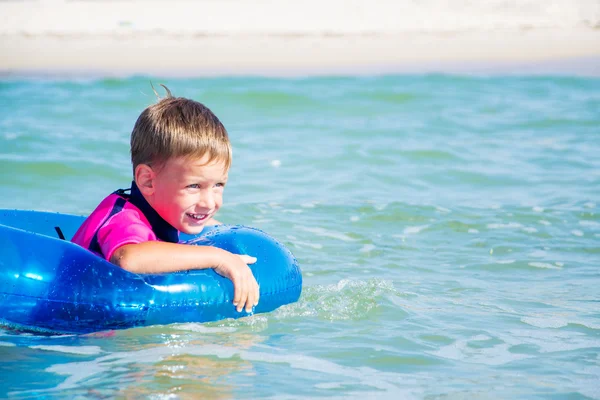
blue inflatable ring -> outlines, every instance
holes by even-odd
[[[165,274],[134,274],[117,267],[83,248],[59,237],[57,226],[68,239],[73,236],[85,217],[64,214],[16,210],[0,210],[0,324],[22,329],[53,333],[86,333],[104,330],[183,322],[205,322],[247,316],[245,311],[238,313],[233,305],[233,286],[230,280],[217,274],[211,269]],[[253,313],[269,312],[283,305],[297,301],[301,293],[302,277],[297,261],[283,245],[259,230],[240,226],[219,226],[205,229],[198,237],[185,236],[186,243],[216,246],[235,253],[255,256],[259,260],[250,267],[260,286],[260,300]]]

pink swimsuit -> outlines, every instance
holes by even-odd
[[[126,195],[121,189],[105,198],[84,222],[73,237],[72,242],[95,252],[109,261],[115,250],[124,245],[159,240],[174,242],[178,242],[178,232],[158,215],[146,201],[137,188],[132,182],[131,196]]]

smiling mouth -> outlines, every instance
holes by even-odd
[[[187,213],[186,215],[195,221],[200,222],[204,221],[209,218],[209,214],[195,214]]]

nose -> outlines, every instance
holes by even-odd
[[[211,189],[206,189],[208,190],[201,190],[199,198],[196,204],[200,207],[212,210],[213,209],[214,209],[216,203],[215,199],[215,195]]]

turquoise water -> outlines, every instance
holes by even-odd
[[[125,330],[103,335],[42,337],[0,330],[0,398],[219,398],[403,398],[430,399],[499,398],[600,399],[600,79],[568,77],[494,77],[417,75],[405,76],[289,79],[244,78],[186,79],[136,77],[125,79],[8,79],[0,80],[0,208],[22,208],[86,214],[109,192],[129,184],[131,174],[128,153],[129,134],[139,112],[154,101],[149,81],[166,83],[175,94],[205,102],[229,129],[234,148],[234,162],[220,220],[259,227],[286,243],[302,265],[305,287],[300,301],[269,314],[205,324],[181,324]]]

